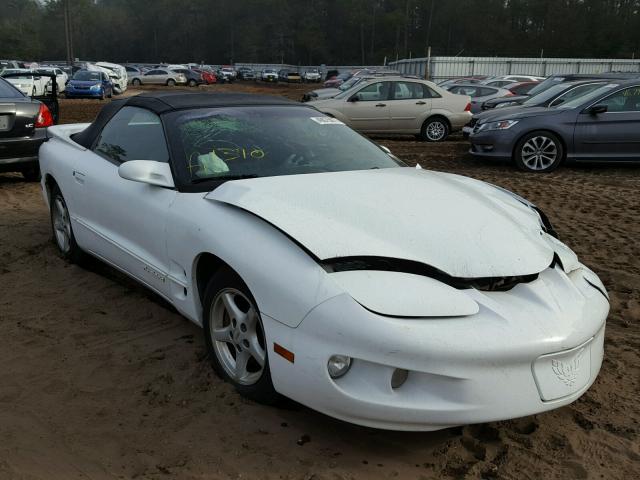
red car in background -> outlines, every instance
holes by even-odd
[[[335,77],[330,78],[324,82],[324,88],[337,88],[343,83],[354,75],[350,72],[340,74]]]
[[[515,95],[527,95],[531,89],[541,82],[532,81],[530,82],[519,82],[507,85],[502,87],[510,91]]]
[[[207,70],[197,69],[192,69],[196,72],[199,73],[207,85],[217,83],[217,79],[216,74],[212,72]]]

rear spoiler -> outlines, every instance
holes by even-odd
[[[58,125],[47,128],[47,139],[59,139],[80,150],[84,151],[87,149],[74,141],[71,137],[71,135],[81,132],[91,125],[90,123],[78,123],[74,124],[70,124]]]

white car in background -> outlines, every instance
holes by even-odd
[[[42,66],[37,69],[37,71],[49,74],[55,74],[58,93],[64,92],[66,88],[66,84],[69,79],[68,75],[64,71],[57,67],[52,67]],[[48,86],[48,91],[50,91],[52,87]]]
[[[318,83],[321,81],[322,77],[321,73],[320,73],[319,69],[315,68],[310,68],[302,73],[302,78],[303,82],[311,82]]]
[[[330,99],[313,101],[307,103],[322,112],[338,119],[354,129],[364,133],[379,134],[414,134],[427,141],[434,142],[445,140],[450,133],[461,129],[472,119],[470,97],[461,95],[455,95],[428,81],[403,77],[393,77],[389,76],[371,79],[357,84],[352,88]]]
[[[93,123],[53,126],[39,153],[43,193],[50,210],[53,237],[62,258],[78,262],[86,252],[119,269],[163,297],[188,319],[203,327],[207,356],[216,372],[249,399],[272,404],[282,395],[337,418],[362,425],[399,430],[433,430],[458,425],[521,417],[561,407],[578,399],[595,380],[602,363],[605,322],[610,306],[602,281],[558,237],[547,217],[533,204],[499,187],[461,176],[407,167],[382,148],[338,121],[304,104],[267,96],[163,92],[144,94],[106,105]]]
[[[115,94],[121,94],[125,92],[127,88],[128,82],[128,75],[127,71],[125,67],[118,64],[111,63],[107,62],[97,62],[95,65],[103,70],[110,78],[113,85],[113,89]]]
[[[47,92],[47,86],[51,81],[50,77],[40,75],[35,71],[23,69],[6,69],[1,73],[6,74],[22,74],[18,77],[7,78],[6,80],[11,83],[23,93],[28,96],[44,96]]]

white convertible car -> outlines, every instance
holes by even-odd
[[[270,404],[283,395],[329,415],[361,425],[400,430],[432,430],[457,425],[520,417],[556,408],[578,399],[594,381],[602,364],[604,329],[610,303],[603,284],[556,235],[546,216],[530,202],[495,186],[460,176],[411,168],[340,122],[310,107],[278,98],[244,95],[165,92],[137,96],[108,103],[93,123],[49,127],[50,140],[40,148],[42,187],[50,212],[55,242],[62,256],[76,262],[88,253],[123,271],[172,303],[185,317],[202,326],[213,368],[244,396]]]

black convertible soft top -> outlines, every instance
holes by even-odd
[[[214,108],[240,106],[302,106],[300,103],[280,97],[264,95],[233,93],[208,93],[177,91],[173,92],[162,91],[160,92],[147,92],[139,95],[113,101],[103,107],[94,121],[85,130],[71,136],[73,140],[86,148],[91,148],[97,137],[107,122],[124,106],[134,106],[148,109],[159,115],[172,111],[199,108]]]

